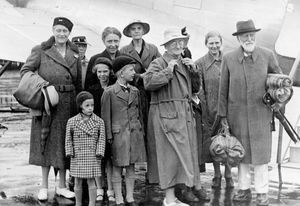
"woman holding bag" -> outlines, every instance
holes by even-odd
[[[29,72],[37,72],[40,77],[54,87],[59,97],[59,101],[56,107],[48,108],[47,114],[44,109],[38,112],[39,116],[33,116],[32,121],[30,143],[30,152],[29,163],[35,165],[41,166],[42,170],[42,181],[41,188],[38,194],[38,200],[48,200],[48,177],[51,166],[59,170],[59,184],[56,190],[57,194],[66,198],[74,198],[74,193],[66,189],[65,178],[66,169],[68,169],[69,165],[65,157],[65,133],[67,120],[76,113],[75,100],[76,95],[81,89],[81,74],[80,61],[77,47],[68,40],[73,24],[70,20],[64,17],[55,17],[52,28],[53,34],[48,40],[33,48],[30,55],[21,69],[21,77]],[[43,141],[46,145],[42,146],[42,137],[47,139]],[[47,123],[45,127],[45,118]]]

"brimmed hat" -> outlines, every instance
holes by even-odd
[[[188,39],[189,37],[184,35],[183,36],[180,28],[173,27],[175,28],[167,28],[169,29],[165,30],[164,35],[164,40],[162,44],[160,45],[162,46],[171,41],[171,40],[180,39]]]
[[[255,28],[255,26],[253,20],[250,19],[246,21],[239,21],[237,22],[236,27],[237,31],[231,35],[236,36],[237,36],[237,35],[249,32],[257,32],[261,30],[259,27],[259,29]]]
[[[105,57],[100,57],[96,59],[93,65],[93,67],[92,72],[94,73],[96,72],[94,68],[97,64],[104,64],[108,66],[110,71],[112,68],[112,61],[109,59]]]
[[[58,25],[62,25],[66,27],[69,31],[70,32],[71,32],[73,27],[73,23],[68,19],[65,17],[57,17],[54,19],[53,26]]]
[[[140,20],[135,20],[131,21],[125,28],[124,27],[123,34],[128,37],[132,37],[130,33],[130,27],[134,24],[141,24],[143,27],[144,32],[143,36],[144,35],[148,33],[150,29],[150,25],[148,23],[144,22],[143,22]]]
[[[122,55],[117,57],[116,57],[113,63],[112,68],[114,72],[115,73],[116,73],[120,70],[125,66],[129,64],[136,64],[136,61],[132,58],[130,56]]]
[[[85,100],[90,99],[94,99],[92,94],[89,92],[85,91],[81,91],[81,92],[77,94],[76,99],[76,105],[79,111],[80,111],[80,106]]]
[[[50,115],[51,113],[51,108],[55,107],[58,104],[59,100],[59,96],[54,86],[52,85],[51,85],[44,88],[42,88],[42,92],[44,96],[44,107],[47,114]]]
[[[73,37],[71,41],[76,44],[82,44],[87,45],[87,43],[88,45],[87,40],[85,36],[77,36]]]

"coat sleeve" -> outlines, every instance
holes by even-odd
[[[218,113],[217,111],[218,116],[222,117],[226,117],[227,116],[228,102],[229,81],[230,75],[228,67],[226,60],[226,58],[224,58],[222,62],[221,69],[221,77],[219,86],[219,90],[218,107]]]
[[[67,123],[66,129],[65,146],[65,152],[66,156],[74,157],[73,139],[73,134],[71,124],[72,126],[72,121],[69,119]]]
[[[75,81],[76,94],[77,94],[83,90],[82,85],[82,70],[81,61],[78,57],[76,64],[77,64],[77,77]]]
[[[41,50],[40,46],[36,46],[31,50],[31,54],[30,55],[27,59],[25,63],[22,67],[20,71],[21,77],[26,73],[29,72],[33,72],[37,71],[40,66],[41,58]]]
[[[93,85],[98,82],[97,81],[95,76],[92,71],[93,66],[96,59],[96,56],[93,56],[89,61],[87,68],[86,75],[85,83],[84,88],[84,90],[86,90],[90,87],[89,86]]]
[[[96,147],[96,156],[100,156],[104,157],[105,147],[106,138],[105,137],[105,125],[103,120],[101,118],[100,125],[98,133],[98,139]]]
[[[111,107],[111,101],[110,94],[108,90],[105,90],[101,98],[101,117],[104,121],[105,125],[106,137],[106,139],[110,139],[109,140],[113,139],[112,131],[111,126]]]
[[[146,90],[154,91],[159,89],[164,86],[168,84],[169,82],[173,77],[173,73],[171,68],[167,67],[163,68],[163,66],[159,64],[159,61],[155,60],[153,61],[152,61],[144,77],[144,86]]]
[[[271,53],[269,57],[268,69],[268,73],[282,73],[282,71],[276,58],[274,53],[271,51],[270,51]]]

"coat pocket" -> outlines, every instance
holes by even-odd
[[[121,126],[119,125],[112,125],[112,133],[115,134],[120,133]]]
[[[167,102],[159,103],[158,105],[160,116],[161,118],[172,119],[176,119],[178,116],[174,102],[169,101],[171,102]]]

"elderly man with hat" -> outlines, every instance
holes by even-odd
[[[265,84],[268,73],[281,73],[281,70],[273,52],[265,48],[256,45],[256,33],[262,29],[256,28],[252,20],[237,22],[236,27],[237,31],[231,35],[237,37],[240,46],[235,50],[224,55],[221,70],[221,77],[219,90],[218,115],[220,118],[222,127],[229,127],[232,134],[239,139],[245,149],[245,156],[238,168],[238,185],[239,189],[232,199],[235,201],[251,201],[252,196],[250,186],[251,186],[250,165],[254,166],[254,186],[257,193],[256,201],[258,205],[269,205],[268,194],[268,163],[271,157],[272,136],[271,131],[271,127],[272,111],[263,103],[262,98],[266,91]],[[279,105],[274,105],[274,109],[279,109]]]
[[[62,17],[56,17],[53,22],[52,30],[53,34],[48,40],[33,48],[30,55],[21,69],[21,77],[28,73],[36,73],[57,91],[59,98],[58,102],[52,101],[50,95],[50,101],[45,102],[46,111],[42,111],[43,116],[33,116],[32,121],[30,143],[29,163],[35,165],[41,166],[42,179],[41,188],[38,194],[38,200],[48,200],[48,178],[50,167],[58,169],[60,178],[56,193],[67,198],[74,198],[74,193],[70,191],[66,188],[65,179],[66,169],[70,168],[65,155],[65,135],[67,120],[72,116],[76,114],[75,98],[77,93],[81,90],[81,70],[78,55],[78,48],[68,39],[73,27],[73,23],[68,18]],[[51,113],[51,120],[46,131],[43,124],[46,112]],[[43,140],[40,138],[47,133],[47,141],[42,145]],[[57,105],[53,107],[56,103]]]
[[[183,184],[190,188],[187,192],[189,193],[189,200],[194,201],[199,201],[200,195],[198,199],[190,189],[195,186],[196,194],[202,188],[199,184],[199,174],[197,144],[196,133],[191,101],[192,91],[192,84],[191,75],[197,76],[196,66],[190,58],[182,58],[181,54],[183,50],[185,41],[189,37],[182,35],[180,28],[169,28],[164,33],[164,41],[162,44],[166,50],[162,57],[155,59],[150,65],[144,77],[145,90],[151,91],[151,98],[148,121],[148,135],[155,139],[147,143],[155,144],[150,148],[156,148],[148,153],[155,156],[155,161],[153,164],[157,166],[157,172],[149,170],[149,181],[159,181],[160,186],[165,192],[165,198],[163,202],[164,206],[184,206],[188,205],[176,199],[174,189],[176,185]],[[199,81],[199,77],[194,79]]]
[[[122,178],[121,174],[124,167],[126,170],[125,180],[126,188],[126,201],[128,206],[136,206],[137,204],[133,198],[133,194],[135,178],[135,163],[140,162],[144,162],[146,157],[144,141],[144,132],[142,119],[143,115],[140,108],[140,99],[139,90],[135,87],[128,84],[133,80],[133,78],[135,73],[134,68],[136,61],[128,56],[122,55],[115,58],[112,68],[117,77],[117,81],[115,84],[110,86],[105,89],[101,99],[101,116],[105,123],[107,139],[111,145],[112,151],[112,161],[113,167],[112,178],[113,188],[115,193],[116,205],[124,206],[124,200],[122,194]]]
[[[79,55],[79,57],[81,61],[81,66],[82,84],[82,88],[84,88],[85,82],[85,78],[86,76],[88,63],[89,61],[86,56],[87,47],[88,43],[86,37],[84,36],[76,36],[72,38],[72,42],[78,47]]]

